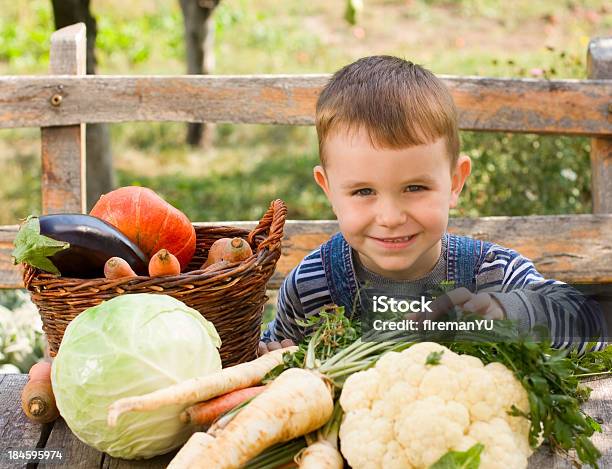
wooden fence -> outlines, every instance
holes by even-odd
[[[329,75],[174,76],[85,76],[85,25],[77,24],[55,32],[51,37],[50,76],[0,76],[0,128],[41,127],[42,181],[42,213],[81,212],[85,211],[85,171],[86,159],[84,129],[85,123],[143,121],[219,122],[313,125],[316,98]],[[488,217],[473,219],[450,219],[450,231],[496,242],[515,249],[531,258],[543,275],[571,282],[612,282],[612,37],[591,40],[588,49],[588,80],[497,79],[476,77],[443,77],[458,105],[460,129],[467,130],[591,136],[593,214],[514,217]],[[337,230],[337,223],[330,221],[288,221],[282,255],[271,286],[278,287],[283,277],[310,251]],[[0,226],[0,288],[18,288],[22,285],[20,269],[12,264],[10,255],[17,226]],[[248,222],[224,222],[211,223],[251,226]]]

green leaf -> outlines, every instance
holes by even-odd
[[[601,434],[602,430],[601,425],[591,417],[589,416],[586,417],[587,422],[591,429],[595,432],[600,432]]]
[[[38,217],[31,216],[21,225],[14,242],[15,247],[12,254],[14,264],[25,263],[29,265],[54,274],[61,275],[59,271],[49,258],[58,252],[69,248],[70,244],[66,242],[58,241],[40,234],[40,225]]]
[[[554,421],[554,436],[557,442],[564,447],[571,447],[572,443],[572,430],[571,425],[569,425],[557,417]]]
[[[477,443],[467,450],[462,452],[460,451],[449,451],[433,464],[429,469],[478,469],[480,464],[480,455],[484,449],[484,445]]]
[[[441,358],[444,352],[443,350],[439,351],[434,351],[432,352],[427,356],[425,364],[428,365],[439,365],[440,363]]]
[[[583,373],[589,373],[608,372],[612,371],[612,345],[608,345],[604,350],[590,352],[580,356],[575,353],[573,357],[581,369],[579,375]],[[587,350],[592,349],[594,343],[590,343],[586,346]]]

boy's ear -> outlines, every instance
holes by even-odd
[[[467,178],[471,172],[471,159],[466,155],[460,155],[455,166],[452,176],[451,185],[451,189],[450,208],[456,207],[458,200],[460,194]]]
[[[329,188],[329,184],[325,170],[321,165],[318,165],[313,168],[313,174],[315,181],[323,190],[327,197],[330,202],[332,210],[336,214],[335,209],[331,203],[331,200]]]
[[[323,190],[328,198],[330,198],[329,190],[329,186],[325,170],[321,165],[318,165],[313,168],[313,174],[315,181]]]

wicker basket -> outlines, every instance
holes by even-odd
[[[224,226],[196,226],[196,249],[195,254],[185,273],[176,276],[127,278],[118,280],[61,278],[28,266],[24,270],[24,283],[40,313],[49,344],[51,356],[55,356],[68,323],[84,310],[121,294],[138,293],[153,293],[168,294],[200,312],[205,318],[214,324],[222,340],[221,355],[224,367],[254,359],[256,355],[264,304],[267,300],[266,291],[267,282],[274,272],[276,263],[280,256],[280,249],[287,209],[282,200],[274,200],[257,227],[250,232],[243,229]],[[221,270],[204,272],[198,269],[202,264],[212,243],[220,237],[245,237],[255,253],[245,261],[227,265]]]

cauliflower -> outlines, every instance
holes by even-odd
[[[527,413],[529,409],[527,393],[511,371],[498,362],[485,366],[475,357],[455,354],[442,345],[427,342],[417,344],[402,352],[391,352],[384,355],[373,368],[351,375],[343,386],[340,403],[345,413],[340,429],[341,452],[353,468],[427,468],[450,450],[464,451],[480,441],[484,446],[480,467],[484,469],[505,468],[525,468],[531,451],[528,441],[530,423],[526,418],[511,416],[507,413],[513,405]],[[426,362],[432,352],[443,352],[438,364],[429,366]]]

